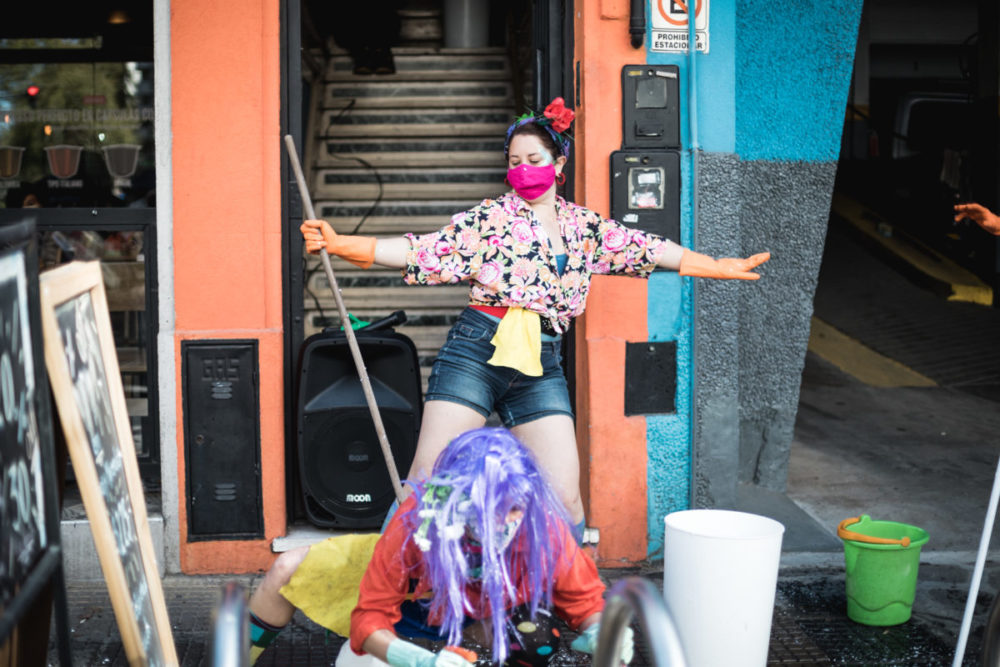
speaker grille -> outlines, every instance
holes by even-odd
[[[310,518],[325,525],[357,527],[380,524],[395,496],[371,415],[367,409],[350,408],[305,415],[304,422],[302,464],[302,479],[306,496],[330,516],[319,514]],[[413,457],[412,445],[418,426],[414,412],[382,408],[380,412],[400,477],[405,477]]]

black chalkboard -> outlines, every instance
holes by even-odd
[[[45,514],[44,482],[42,478],[42,459],[35,402],[36,392],[33,344],[29,327],[27,280],[25,256],[23,250],[0,255],[0,463],[3,467],[0,471],[0,607],[5,607],[36,562],[48,543]]]
[[[0,228],[0,610],[0,647],[13,635],[21,622],[47,627],[52,610],[49,601],[53,599],[61,662],[69,664],[68,632],[59,531],[57,481],[48,388],[44,367],[39,316],[37,251],[32,220],[23,220]],[[19,657],[31,662],[22,652],[17,651]]]
[[[121,383],[99,263],[72,263],[41,275],[41,296],[46,362],[67,443],[130,665],[176,665],[176,657],[148,526],[144,500]]]

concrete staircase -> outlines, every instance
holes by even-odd
[[[385,76],[360,76],[352,74],[352,62],[346,54],[335,54],[328,60],[320,94],[314,86],[316,103],[310,113],[307,170],[316,213],[342,234],[358,233],[383,237],[433,231],[447,224],[451,216],[507,189],[504,183],[503,135],[514,114],[514,97],[507,55],[503,49],[430,49],[407,47],[393,49],[397,73]],[[451,324],[467,301],[468,286],[406,287],[397,271],[377,269],[363,270],[335,258],[333,265],[348,311],[363,320],[374,320],[402,308],[410,320],[397,330],[412,338],[420,354],[424,380]],[[335,302],[317,258],[307,257],[305,336],[339,322]]]

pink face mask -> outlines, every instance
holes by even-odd
[[[534,200],[542,196],[555,183],[555,169],[553,164],[541,166],[534,166],[526,164],[521,164],[508,170],[507,178],[509,183],[522,198],[528,201]]]

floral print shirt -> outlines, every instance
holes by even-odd
[[[563,273],[559,275],[554,254],[546,234],[527,202],[513,191],[494,199],[486,199],[470,210],[456,214],[442,230],[422,235],[407,234],[410,244],[403,275],[405,283],[427,285],[471,282],[470,304],[524,308],[549,319],[556,331],[565,332],[571,320],[583,313],[592,274],[621,274],[647,278],[655,267],[655,260],[664,241],[660,236],[628,227],[556,196],[557,217],[568,261]]]

